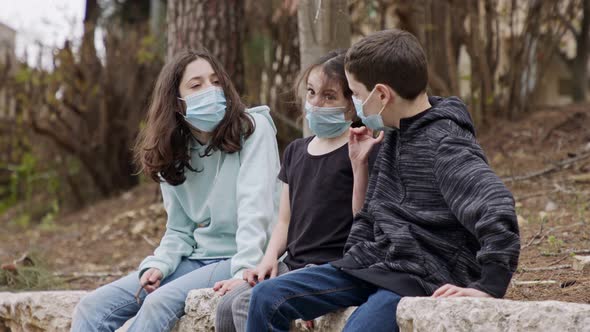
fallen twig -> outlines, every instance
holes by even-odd
[[[508,178],[503,178],[503,182],[514,182],[519,181],[526,180],[537,177],[556,171],[566,166],[587,158],[590,158],[590,153],[584,153],[575,157],[566,159],[559,161],[552,166],[545,168],[545,169],[529,173],[524,175],[507,177]]]
[[[146,236],[147,235],[143,234],[141,235],[144,240],[153,247],[158,247],[158,244],[157,244]]]
[[[513,279],[512,284],[516,286],[536,285],[556,284],[557,284],[557,281],[553,280],[549,280],[533,281],[518,281],[514,280]]]
[[[565,265],[549,266],[545,267],[527,268],[524,267],[519,269],[523,272],[530,272],[543,271],[547,271],[563,269],[567,269],[572,267],[572,265],[570,264],[563,264]]]
[[[518,201],[523,201],[532,198],[541,196],[548,195],[556,191],[554,190],[552,191],[542,191],[525,195],[515,197],[515,200]]]
[[[57,277],[74,278],[82,278],[87,277],[98,278],[105,277],[118,276],[122,276],[125,274],[122,272],[117,271],[115,272],[72,272],[68,273],[60,272],[54,272],[53,275]]]
[[[552,227],[548,230],[549,233],[553,232],[559,229],[561,229],[578,226],[583,225],[586,223],[584,222],[577,222],[577,223],[565,225],[556,226]]]
[[[550,266],[551,266],[561,262],[562,261],[568,258],[569,257],[570,257],[569,253],[568,255],[566,255],[559,259],[555,261],[550,263],[550,264],[547,265]]]
[[[543,231],[543,227],[544,225],[545,224],[541,223],[539,231],[530,239],[528,243],[521,248],[521,250],[523,250],[531,245],[536,238],[537,240],[537,237],[540,237]],[[542,239],[544,236],[540,238]]]
[[[567,250],[563,252],[557,253],[543,253],[540,255],[545,256],[557,256],[565,254],[572,255],[572,254],[576,255],[585,254],[590,254],[590,249],[581,249],[579,250]]]

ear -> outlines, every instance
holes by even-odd
[[[347,120],[354,120],[356,115],[356,110],[352,101],[350,100],[349,99],[346,107],[345,116],[346,121]]]
[[[375,90],[377,90],[373,93],[377,94],[382,106],[384,106],[391,103],[397,98],[397,94],[387,85],[383,84],[376,84],[375,86]]]

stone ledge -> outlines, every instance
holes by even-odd
[[[555,301],[527,302],[494,299],[462,298],[439,300],[428,298],[403,298],[399,305],[397,315],[401,332],[476,331],[494,332],[517,331],[590,331],[590,305]],[[68,331],[73,310],[76,304],[87,292],[81,291],[49,291],[46,292],[0,293],[0,332],[44,332]],[[175,327],[174,332],[195,331],[213,331],[214,317],[214,308],[217,304],[218,298],[211,289],[193,291],[189,294],[185,308],[186,314]],[[326,315],[315,320],[315,331],[341,331],[354,308],[349,308],[342,311]],[[307,331],[300,322],[295,322],[291,331]],[[126,327],[118,330],[125,331]]]
[[[70,327],[71,317],[75,306],[78,302],[87,292],[81,291],[48,291],[46,292],[32,292],[14,293],[0,292],[0,332],[31,332],[46,331],[57,332],[68,331]]]
[[[401,331],[425,332],[452,331],[486,332],[529,331],[560,332],[567,331],[586,332],[590,331],[590,305],[555,301],[544,301],[532,302],[504,300],[481,298],[459,298],[440,300],[428,298],[403,298],[398,307],[397,315],[398,323]]]

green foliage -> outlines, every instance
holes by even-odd
[[[555,237],[554,235],[550,235],[547,240],[548,246],[548,252],[551,252],[556,253],[561,252],[561,249],[564,245],[564,241]]]
[[[151,34],[144,37],[140,40],[140,46],[137,52],[136,56],[138,63],[144,65],[153,63],[157,60],[160,55],[157,51],[156,53],[157,40],[154,35]]]
[[[37,255],[28,255],[26,266],[17,265],[16,270],[12,270],[0,269],[0,291],[29,290],[63,289],[66,285],[62,279],[53,275],[54,274],[41,264],[41,260],[37,258]]]

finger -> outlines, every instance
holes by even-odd
[[[146,290],[146,292],[150,293],[154,291],[159,287],[160,283],[158,280],[157,282],[151,285],[148,285],[143,288]]]
[[[441,297],[443,296],[454,289],[452,285],[450,285],[444,289],[444,291],[439,292],[439,295],[438,293],[437,297]]]
[[[358,133],[361,134],[365,134],[370,133],[370,131],[367,126],[362,126],[358,128],[356,129],[358,129]]]
[[[433,293],[432,297],[437,297],[441,294],[448,290],[448,289],[453,286],[449,284],[446,284],[440,287]]]
[[[465,297],[470,295],[468,294],[462,290],[460,290],[455,293],[448,296],[449,298],[452,297]]]
[[[213,290],[216,291],[217,291],[223,286],[223,282],[219,281],[220,282],[216,282],[213,287]]]
[[[375,141],[375,143],[379,143],[383,141],[384,135],[384,131],[381,131],[377,137]]]
[[[275,265],[272,269],[271,271],[271,275],[270,278],[273,278],[277,276],[278,270],[278,266]]]
[[[445,292],[443,293],[438,297],[442,298],[449,297],[449,296],[454,294],[460,291],[461,289],[457,287],[453,287],[449,289]]]
[[[367,127],[361,126],[363,127],[352,128],[351,126],[350,131],[351,133],[356,135],[361,134],[363,134],[365,132],[365,128]]]
[[[218,292],[221,296],[225,295],[228,290],[228,285],[226,284],[228,283],[224,284]]]
[[[248,277],[248,280],[247,280],[250,285],[252,286],[256,285],[256,272],[251,273]]]
[[[154,283],[159,280],[159,275],[154,270],[153,273],[151,273],[148,279],[148,280],[150,283]]]

